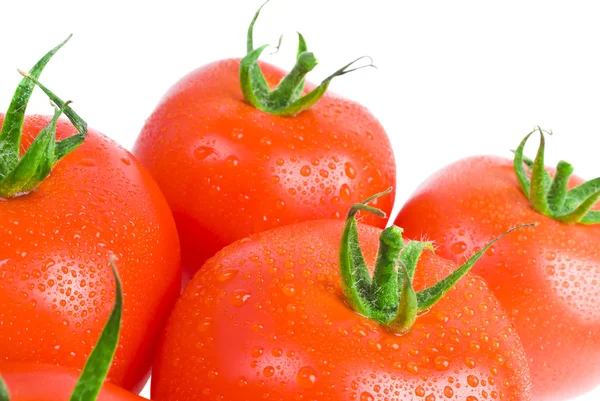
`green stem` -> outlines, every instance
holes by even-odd
[[[371,294],[373,305],[376,309],[383,310],[392,309],[397,307],[398,297],[398,274],[396,265],[400,254],[404,246],[404,242],[402,238],[402,229],[396,226],[392,226],[385,229],[381,234],[379,240],[379,248],[371,286]]]
[[[50,173],[53,167],[65,156],[84,142],[87,132],[87,125],[72,109],[68,102],[64,102],[51,91],[39,82],[38,78],[51,57],[69,40],[70,37],[42,57],[28,73],[18,71],[24,76],[15,93],[5,117],[0,135],[0,198],[8,198],[30,192],[36,189],[39,185]],[[58,109],[49,123],[36,137],[25,154],[21,157],[20,146],[26,107],[33,89],[37,84],[50,98]],[[77,134],[60,141],[56,142],[56,126],[58,118],[64,113],[79,132]]]
[[[304,37],[299,33],[299,42],[296,63],[289,74],[285,76],[272,91],[269,86],[258,64],[259,57],[268,46],[267,44],[254,49],[253,33],[255,24],[262,9],[269,2],[267,1],[256,12],[249,26],[247,34],[247,53],[240,63],[240,85],[245,100],[255,108],[274,115],[285,116],[293,116],[311,107],[323,96],[334,78],[365,67],[373,67],[372,62],[367,65],[354,68],[349,68],[363,57],[353,61],[323,80],[319,86],[309,93],[303,96],[305,77],[318,63],[317,59],[314,54],[308,51]]]
[[[390,330],[398,334],[403,335],[407,333],[413,326],[418,316],[419,310],[419,306],[417,294],[415,292],[406,267],[402,262],[401,265],[402,289],[399,295],[399,300],[395,317],[389,322],[386,325]]]
[[[381,234],[376,264],[372,279],[366,265],[360,246],[355,215],[360,210],[386,216],[383,212],[365,204],[390,192],[391,189],[368,198],[363,203],[352,206],[348,213],[340,245],[340,272],[343,291],[349,305],[360,314],[373,320],[400,334],[406,333],[416,321],[418,313],[427,310],[442,298],[473,266],[494,243],[513,231],[537,224],[527,224],[516,227],[499,236],[488,244],[447,277],[425,290],[415,293],[412,282],[422,252],[426,249],[433,251],[432,243],[412,241],[405,245],[401,235],[403,230],[394,226],[384,229]]]
[[[600,224],[600,212],[590,210],[600,199],[600,178],[588,181],[568,191],[569,180],[574,170],[570,163],[563,161],[558,162],[555,175],[552,179],[546,169],[544,161],[545,145],[544,133],[549,133],[538,127],[524,138],[515,152],[514,163],[514,168],[517,179],[523,191],[533,208],[538,212],[546,216],[566,224],[580,223],[585,224]],[[535,132],[540,132],[540,144],[536,157],[532,162],[522,155],[528,138]],[[530,180],[523,164],[531,165],[531,180]]]

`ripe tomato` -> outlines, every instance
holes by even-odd
[[[119,272],[123,282],[125,306],[120,344],[109,376],[110,380],[128,389],[139,391],[148,376],[157,337],[180,289],[180,259],[176,229],[166,202],[150,176],[126,150],[96,131],[89,130],[85,142],[56,165],[50,176],[42,182],[38,189],[28,194],[0,201],[0,283],[0,357],[6,361],[32,361],[81,368],[96,341],[109,312],[114,293],[112,276],[106,265],[110,253],[119,257]],[[25,119],[22,148],[26,149],[34,138],[49,121],[48,117],[30,116]],[[57,135],[59,139],[73,135],[75,130],[70,123],[59,121]],[[0,127],[5,119],[0,114]]]
[[[420,316],[406,335],[399,336],[352,310],[345,301],[340,279],[340,241],[345,223],[335,220],[319,220],[282,227],[245,238],[223,249],[206,263],[184,290],[171,316],[153,368],[152,398],[159,401],[178,400],[363,400],[430,400],[457,399],[470,401],[487,399],[530,400],[530,383],[526,358],[513,326],[506,314],[480,277],[468,274],[425,314]],[[453,263],[425,250],[418,262],[414,283],[415,289],[427,288],[457,268]],[[358,230],[365,259],[370,266],[375,262],[380,229],[360,224]]]
[[[529,359],[536,400],[564,400],[588,391],[600,383],[600,254],[598,250],[600,239],[600,227],[581,224],[565,224],[534,210],[519,185],[511,160],[498,157],[482,156],[461,160],[441,170],[421,185],[404,206],[396,220],[409,238],[426,238],[436,241],[438,254],[458,262],[476,249],[481,248],[492,234],[523,222],[538,221],[540,226],[530,228],[504,241],[497,243],[475,267],[474,271],[483,277],[510,315],[515,324]],[[573,187],[583,181],[572,176],[568,187]],[[547,169],[554,176],[554,170]]]
[[[245,101],[241,88],[239,58],[214,62],[191,72],[170,89],[146,122],[132,151],[157,181],[173,212],[181,239],[184,276],[191,277],[207,258],[226,245],[249,234],[292,223],[321,218],[342,218],[350,205],[395,184],[395,165],[390,143],[381,125],[367,109],[356,102],[331,94],[326,94],[309,109],[288,117],[275,115],[258,109]],[[284,71],[262,62],[260,66],[268,84],[273,87],[285,76]],[[393,204],[393,196],[381,200],[379,207],[389,213]],[[381,221],[366,216],[365,223],[383,226]],[[314,89],[315,85],[307,84],[304,93]],[[313,54],[304,52],[305,57]]]
[[[43,364],[17,362],[15,363],[0,363],[0,376],[4,381],[9,392],[10,401],[68,401],[79,377],[78,373],[67,368]],[[144,401],[145,399],[107,381],[103,386],[97,399],[99,401]]]

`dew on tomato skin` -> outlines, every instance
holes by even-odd
[[[464,241],[460,241],[452,244],[450,248],[452,252],[456,254],[460,254],[465,252],[467,248],[467,246]]]
[[[285,296],[290,297],[294,296],[296,290],[294,285],[292,284],[286,284],[282,286],[282,291]]]
[[[450,360],[446,357],[442,356],[437,356],[434,360],[434,366],[436,370],[443,371],[448,370],[450,364]]]
[[[264,349],[263,347],[257,346],[251,350],[251,356],[254,358],[258,358],[263,355]]]
[[[204,160],[208,158],[209,156],[214,155],[218,155],[217,151],[213,148],[208,146],[200,146],[196,148],[195,148],[193,152],[194,155],[196,159],[200,160]]]
[[[350,187],[346,184],[342,184],[339,191],[340,195],[340,197],[343,201],[348,202],[352,199],[351,198],[352,193]]]
[[[357,174],[357,172],[355,168],[352,163],[348,162],[346,162],[345,165],[345,173],[348,178],[352,179],[356,178]]]
[[[91,158],[84,158],[79,161],[79,163],[80,165],[88,167],[95,167],[97,164],[96,160]]]
[[[217,278],[218,282],[224,282],[229,280],[233,278],[238,274],[239,270],[235,269],[228,269],[221,271]]]
[[[250,293],[246,290],[242,289],[238,289],[238,290],[233,291],[230,297],[230,302],[233,306],[238,307],[242,307],[251,297]]]
[[[230,155],[232,156],[228,156],[225,160],[225,165],[228,167],[237,167],[239,163],[239,159],[234,155]]]
[[[311,166],[305,165],[303,166],[302,166],[300,170],[300,174],[305,177],[307,177],[311,175],[312,171],[310,167]]]
[[[306,366],[299,369],[296,376],[296,381],[299,386],[305,389],[309,389],[313,387],[317,380],[317,373],[311,366]]]

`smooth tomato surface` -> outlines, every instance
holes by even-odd
[[[398,336],[354,312],[345,303],[340,283],[338,257],[343,221],[321,220],[283,227],[251,236],[227,247],[212,257],[193,278],[178,301],[169,322],[153,368],[152,398],[159,401],[190,400],[437,400],[530,400],[530,382],[526,358],[513,325],[482,279],[469,274],[427,313],[419,317],[410,332],[403,336]],[[418,263],[414,284],[417,290],[434,283],[456,268],[455,264],[426,251]],[[374,265],[380,229],[359,224],[359,233],[366,261]]]
[[[156,341],[180,288],[180,256],[176,229],[168,206],[152,178],[128,152],[98,132],[90,130],[83,145],[62,160],[36,191],[22,196],[0,201],[0,300],[0,358],[4,361],[25,361],[56,364],[78,369],[82,368],[106,321],[114,303],[114,279],[108,264],[109,253],[115,254],[124,294],[123,323],[119,345],[109,376],[110,380],[128,389],[140,390],[148,376]],[[23,147],[27,146],[48,121],[47,117],[31,116],[25,120]],[[74,134],[74,128],[63,120],[58,126],[58,139]]]
[[[438,254],[460,263],[476,249],[480,249],[495,234],[521,223],[539,222],[539,226],[522,231],[499,242],[475,265],[474,271],[482,276],[513,319],[529,359],[536,400],[564,400],[587,391],[600,383],[600,234],[600,226],[567,225],[541,215],[530,206],[518,183],[510,160],[494,157],[474,157],[457,162],[443,169],[424,183],[401,210],[395,223],[405,228],[405,235],[410,238],[426,238],[436,241]],[[578,178],[572,178],[570,187],[583,182]]]
[[[258,110],[245,102],[240,89],[239,60],[231,59],[209,64],[190,73],[169,90],[147,121],[132,151],[158,182],[173,212],[181,238],[184,276],[191,277],[207,258],[226,245],[249,234],[292,223],[321,218],[343,218],[351,204],[358,202],[395,184],[395,164],[390,143],[381,125],[366,108],[357,103],[328,93],[310,109],[292,117],[277,117]],[[274,85],[285,75],[282,70],[263,63],[262,68],[269,84]],[[378,200],[377,207],[389,213],[393,207],[394,196]],[[363,222],[383,227],[382,220],[367,215]],[[307,83],[307,90],[314,88]]]
[[[9,392],[10,401],[68,401],[79,378],[79,372],[62,367],[52,365],[18,362],[16,363],[0,363],[0,375],[4,381]],[[100,392],[97,401],[144,401],[145,399],[107,381]]]

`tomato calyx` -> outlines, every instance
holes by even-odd
[[[391,192],[391,188],[369,198],[362,203],[353,205],[348,212],[340,246],[340,270],[344,294],[348,303],[356,312],[377,322],[391,331],[401,335],[406,334],[414,324],[419,314],[424,313],[434,305],[465,275],[493,244],[513,231],[523,228],[537,225],[537,223],[524,224],[511,229],[491,241],[479,251],[472,255],[466,262],[445,278],[428,288],[415,292],[412,284],[417,264],[422,253],[425,249],[435,252],[431,242],[411,241],[405,244],[402,235],[402,229],[396,226],[389,227],[382,231],[374,272],[372,278],[366,264],[359,243],[357,225],[355,217],[358,211],[364,211],[385,218],[385,212],[368,205],[372,201]]]
[[[70,401],[92,401],[96,400],[105,380],[116,351],[122,322],[123,300],[122,286],[114,261],[117,258],[112,254],[109,262],[115,281],[115,301],[110,315],[97,342],[88,358],[71,395]],[[9,401],[10,397],[10,391],[0,375],[0,401]]]
[[[253,31],[255,23],[262,9],[270,0],[267,0],[259,9],[254,16],[248,29],[247,42],[247,54],[240,62],[240,80],[242,92],[246,101],[259,110],[275,115],[284,116],[293,116],[313,106],[325,93],[334,78],[362,68],[374,67],[370,57],[360,57],[344,66],[323,80],[320,85],[310,92],[303,96],[305,77],[318,63],[317,59],[313,53],[308,51],[306,42],[302,34],[298,33],[299,40],[297,53],[296,64],[292,69],[279,83],[274,89],[270,88],[258,64],[258,60],[262,53],[270,45],[263,45],[255,49],[253,42]],[[353,65],[364,59],[370,60],[368,64],[356,67]],[[280,36],[279,43],[275,48],[279,49],[282,39]]]
[[[16,90],[5,116],[0,137],[0,198],[9,198],[30,192],[38,187],[41,182],[49,175],[52,169],[61,159],[84,142],[87,132],[87,125],[71,108],[68,102],[64,102],[37,80],[48,62],[52,57],[71,37],[69,37],[41,58],[28,73],[20,72],[24,76]],[[20,146],[26,107],[36,84],[50,97],[56,109],[53,117],[50,122],[36,137],[25,154],[21,157]],[[79,133],[65,139],[56,142],[56,128],[57,120],[64,113],[75,127]]]
[[[551,132],[545,131],[538,127],[524,138],[515,152],[514,163],[514,168],[517,178],[524,193],[527,197],[532,207],[538,212],[546,216],[567,224],[579,223],[586,224],[600,224],[600,211],[594,211],[590,210],[600,198],[600,177],[586,182],[570,190],[567,189],[569,179],[574,170],[573,166],[569,163],[561,160],[557,165],[555,177],[551,178],[545,167],[544,159],[545,149],[545,134],[551,134]],[[534,160],[529,159],[523,155],[524,148],[528,139],[536,132],[540,132],[540,144]],[[530,171],[531,179],[529,177],[525,167]]]

